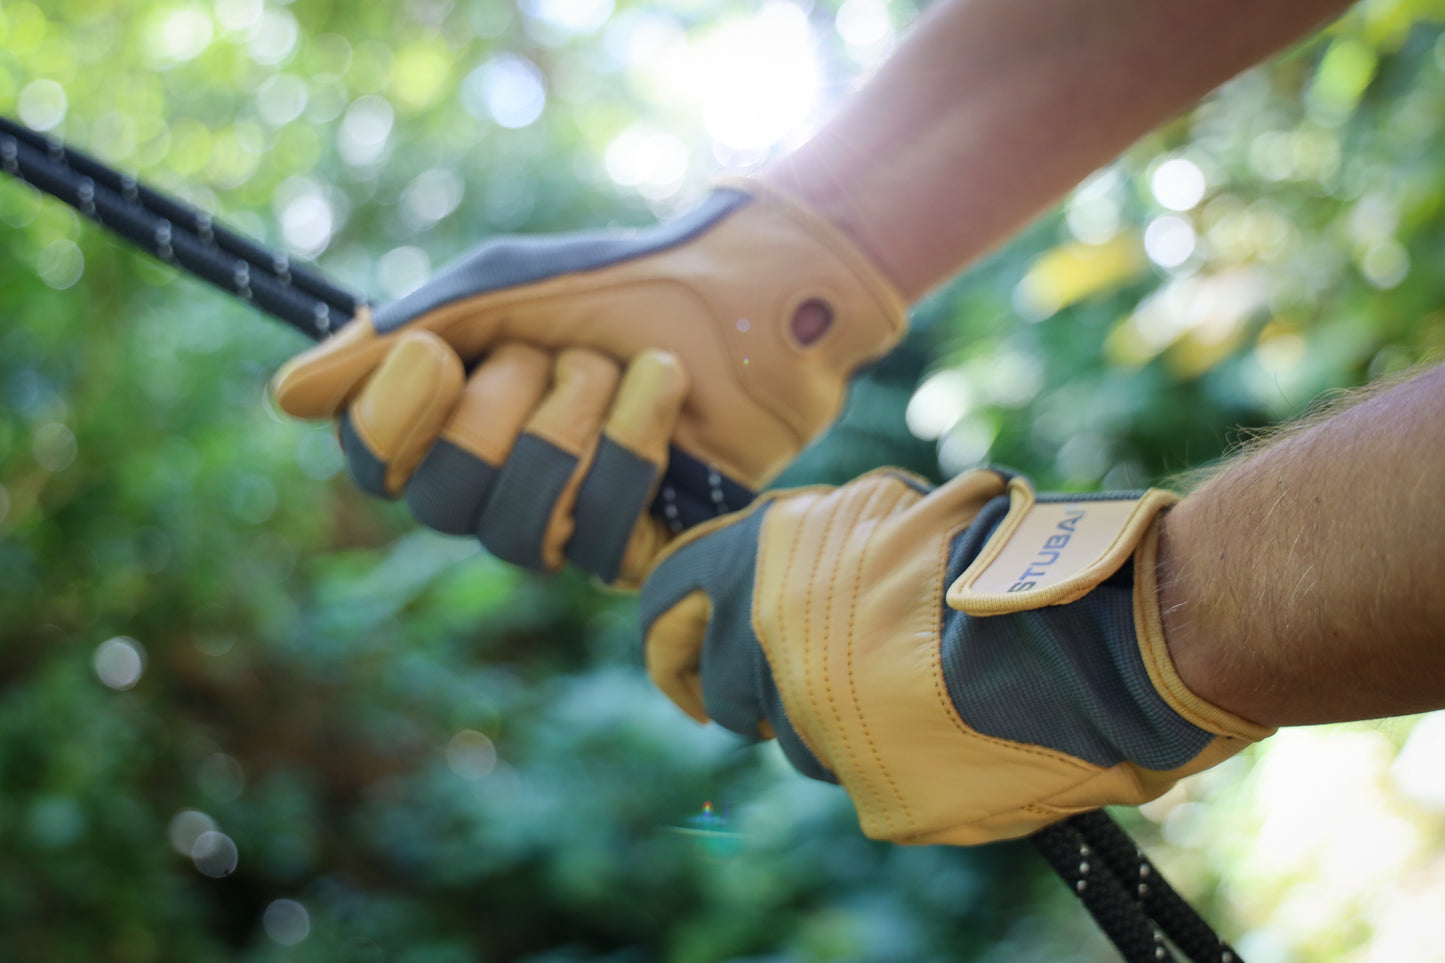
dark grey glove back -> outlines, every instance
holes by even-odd
[[[1172,770],[1196,756],[1214,737],[1180,717],[1161,697],[1149,679],[1137,644],[1133,611],[1133,568],[1132,562],[1078,602],[1008,615],[976,617],[945,608],[943,618],[942,663],[949,694],[962,719],[977,732],[999,738],[1045,746],[1105,767],[1127,760],[1148,769]],[[953,540],[947,578],[950,584],[975,559],[1008,511],[1008,496],[1000,496],[985,507],[971,526]],[[1138,496],[1103,493],[1090,495],[1040,495],[1039,501],[1081,503]]]
[[[836,784],[837,780],[809,750],[790,723],[751,620],[759,533],[767,509],[766,505],[740,521],[695,541],[670,557],[646,581],[641,592],[640,615],[644,635],[655,620],[692,591],[703,590],[714,605],[701,658],[701,676],[705,708],[711,718],[724,728],[751,739],[759,738],[759,723],[765,720],[772,726],[782,751],[795,768],[812,778]]]
[[[564,274],[592,270],[655,253],[686,242],[709,229],[724,217],[753,199],[739,190],[718,189],[695,209],[669,221],[638,232],[581,232],[550,236],[498,237],[445,268],[421,288],[376,310],[372,318],[377,331],[386,333],[450,302],[496,290],[539,282]]]

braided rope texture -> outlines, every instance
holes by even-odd
[[[1166,963],[1177,960],[1171,946],[1193,963],[1244,963],[1240,957],[1172,887],[1115,821],[1101,810],[1076,815],[1039,831],[1031,837],[1035,847],[1076,895],[1128,963]]]

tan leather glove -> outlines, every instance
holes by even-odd
[[[842,783],[854,803],[867,836],[905,843],[974,844],[1023,835],[1069,815],[1111,804],[1139,804],[1161,795],[1181,777],[1211,767],[1271,731],[1219,709],[1188,691],[1170,662],[1158,610],[1154,565],[1159,513],[1177,499],[1163,490],[1129,495],[1036,497],[1025,480],[983,470],[964,474],[936,490],[898,471],[873,472],[842,488],[814,488],[768,494],[751,509],[695,528],[672,545],[643,585],[642,614],[648,669],[656,684],[689,714],[753,738],[776,736],[789,760],[807,775]]]
[[[905,330],[904,306],[889,282],[838,230],[797,203],[746,181],[724,184],[695,211],[644,232],[505,239],[486,245],[415,292],[346,327],[341,334],[287,363],[273,383],[282,410],[303,418],[339,418],[353,474],[365,489],[390,498],[405,494],[419,519],[445,531],[476,531],[499,556],[538,569],[557,569],[569,557],[608,581],[638,576],[674,531],[728,507],[719,480],[726,477],[750,489],[761,488],[837,417],[851,373],[887,351]],[[668,525],[639,521],[658,481],[669,443],[706,465],[692,492],[673,486],[661,492],[660,513]],[[530,347],[501,356],[504,343]],[[484,427],[500,411],[504,426]]]

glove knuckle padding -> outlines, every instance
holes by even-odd
[[[1069,813],[1111,804],[1147,802],[1186,774],[1206,768],[1269,732],[1190,696],[1171,668],[1159,626],[1153,571],[1154,519],[1172,498],[1162,493],[1036,504],[1026,482],[983,470],[962,476],[927,496],[902,476],[879,472],[833,491],[776,499],[759,529],[752,623],[790,718],[819,760],[849,790],[867,835],[903,842],[969,844],[1025,834]],[[1017,559],[1017,539],[1039,535],[1038,519],[1069,525],[1041,539],[1069,570],[1010,593],[970,595],[972,586],[990,586]],[[1088,550],[1076,558],[1067,548],[1076,537]]]

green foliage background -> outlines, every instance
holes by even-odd
[[[515,572],[461,542],[414,531],[400,511],[353,492],[327,429],[283,420],[263,397],[266,379],[300,339],[119,245],[60,205],[0,182],[0,950],[5,960],[241,960],[576,961],[1108,959],[1108,949],[1021,844],[965,852],[885,847],[863,841],[840,792],[795,778],[776,754],[694,726],[650,690],[638,666],[631,602],[568,574],[546,580]],[[939,477],[985,459],[1028,471],[1041,487],[1139,486],[1218,456],[1235,429],[1288,417],[1325,389],[1360,383],[1434,355],[1445,336],[1445,53],[1438,2],[1381,0],[1167,125],[1014,241],[918,307],[910,340],[857,385],[844,420],[789,473],[788,481],[842,479],[887,462]],[[699,198],[718,165],[700,123],[615,50],[644,16],[698,34],[758,10],[735,0],[623,1],[597,29],[562,30],[538,3],[454,0],[176,3],[159,0],[0,2],[0,112],[49,120],[69,141],[185,196],[273,245],[296,197],[324,198],[335,228],[318,259],[323,270],[381,299],[493,233],[644,223]],[[643,196],[608,180],[606,148],[639,117],[677,134],[690,160],[679,190]],[[477,108],[477,68],[502,54],[524,57],[544,78],[548,104],[535,123],[508,129]],[[202,813],[236,845],[235,872],[213,879],[192,863],[185,811]],[[1203,202],[1172,216],[1150,190],[1166,158],[1186,158],[1207,176]],[[833,93],[844,90],[865,60],[840,40],[827,2],[809,9]],[[132,638],[146,661],[133,689],[107,689],[93,665],[99,644]],[[1144,256],[1147,226],[1169,215],[1193,230],[1194,252],[1167,270]],[[1230,867],[1189,865],[1185,874],[1231,938],[1248,926],[1218,890]],[[932,406],[946,411],[938,444],[909,434],[904,413],[921,381],[943,370]],[[356,102],[391,118],[383,148],[360,159],[342,147]],[[1319,946],[1282,950],[1341,959],[1370,938],[1357,926]],[[280,898],[305,906],[308,930],[287,929],[265,913]],[[915,15],[901,0],[886,9],[898,29]],[[440,185],[452,208],[420,205]]]

